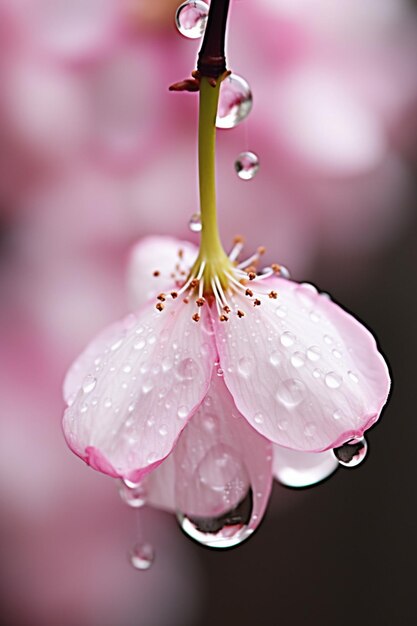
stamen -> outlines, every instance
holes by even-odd
[[[248,273],[249,280],[253,281],[257,276],[258,275],[254,272],[252,271]]]
[[[253,291],[250,289],[246,289],[245,294],[245,295],[249,297],[253,297]]]
[[[221,310],[221,306],[222,304],[220,296],[217,290],[217,288],[214,280],[212,277],[211,281],[211,285],[217,309],[219,316],[221,316],[222,315]]]
[[[245,316],[245,314],[242,310],[238,309],[237,312],[238,317],[241,318]]]
[[[228,306],[228,302],[226,298],[220,281],[217,275],[214,278],[217,287],[220,294],[223,306]]]
[[[238,257],[240,254],[244,246],[244,241],[243,237],[239,236],[236,236],[233,241],[234,246],[229,254],[229,258],[231,262],[235,262]]]
[[[229,318],[225,315],[224,314],[220,315],[219,319],[221,322],[225,322],[228,321]]]
[[[260,306],[261,305],[261,301],[258,299],[254,299],[253,304],[256,308],[256,306]]]
[[[156,304],[155,307],[158,311],[162,311],[164,309],[164,305],[160,302]]]
[[[165,302],[166,299],[164,294],[162,293],[158,295],[157,298],[159,300],[162,302]]]
[[[197,313],[193,315],[192,318],[195,322],[198,322],[200,319],[200,315]]]
[[[272,291],[268,293],[269,297],[269,298],[273,299],[277,299],[278,294],[276,293],[278,292]]]
[[[153,276],[156,277],[160,276],[160,271],[156,270],[153,272]]]
[[[204,298],[200,298],[196,300],[196,304],[199,308],[200,307],[204,306],[205,302]]]
[[[172,299],[176,299],[178,297],[178,293],[176,291],[172,291],[170,295],[171,295]]]

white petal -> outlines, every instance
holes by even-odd
[[[128,287],[130,300],[132,307],[137,308],[141,307],[151,298],[171,288],[173,283],[173,272],[183,281],[187,276],[178,272],[184,272],[188,274],[198,254],[197,248],[189,242],[163,236],[149,236],[139,241],[132,249],[128,267]],[[159,276],[154,276],[155,271],[159,272]]]

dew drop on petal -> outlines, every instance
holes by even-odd
[[[185,406],[183,405],[179,407],[177,413],[178,418],[183,419],[185,419],[188,415],[189,413],[189,409]]]
[[[97,383],[97,379],[91,375],[87,375],[83,382],[82,387],[84,393],[87,394],[93,391]]]
[[[305,361],[304,355],[300,352],[295,352],[291,357],[290,361],[293,366],[293,367],[298,368],[302,367],[304,365]]]
[[[319,360],[321,356],[321,352],[319,347],[314,345],[308,348],[307,353],[307,358],[312,361],[315,362]]]
[[[357,383],[359,382],[359,378],[358,377],[354,372],[350,371],[348,373],[349,378],[355,383]]]
[[[190,218],[188,225],[190,230],[193,232],[201,232],[202,228],[201,215],[198,213],[193,213]]]
[[[276,351],[271,354],[269,358],[270,362],[274,367],[278,367],[280,365],[281,361],[281,357],[280,353]]]
[[[261,424],[264,422],[264,418],[262,413],[258,412],[254,415],[254,419],[255,423],[260,424]]]
[[[249,378],[253,368],[254,363],[252,358],[248,357],[241,357],[238,362],[238,371],[240,375],[244,378]]]
[[[253,102],[251,89],[246,80],[236,74],[232,74],[221,83],[218,110],[216,121],[216,127],[224,129],[233,128],[245,119],[251,111]]]
[[[339,388],[342,382],[342,378],[336,373],[332,371],[326,374],[325,379],[325,383],[329,389],[335,389]]]
[[[200,0],[191,1],[193,0],[180,4],[176,12],[175,21],[178,31],[185,37],[189,39],[197,39],[203,36],[206,27],[209,9],[208,5],[204,2]]]
[[[257,173],[259,169],[259,160],[258,156],[254,153],[250,151],[246,151],[239,154],[234,164],[235,170],[239,178],[243,180],[251,180]]]
[[[296,338],[292,333],[287,331],[288,332],[285,332],[281,335],[280,340],[281,344],[285,347],[291,347],[294,343],[296,339]]]
[[[351,468],[360,464],[366,458],[368,447],[365,437],[355,438],[341,446],[333,450],[334,455],[341,465]]]
[[[122,500],[129,506],[133,508],[140,508],[145,505],[146,501],[147,494],[144,486],[140,483],[134,483],[125,479],[126,480],[122,480],[119,489],[119,493]]]
[[[300,380],[291,378],[283,381],[279,384],[277,392],[277,399],[285,406],[291,408],[299,405],[303,401],[304,397],[305,387],[304,383]]]
[[[147,570],[151,567],[155,559],[155,552],[153,546],[149,543],[137,543],[133,548],[130,554],[130,562],[134,568],[142,571]]]
[[[176,367],[176,375],[179,380],[184,381],[192,381],[198,373],[199,369],[197,363],[191,358],[186,358],[179,362],[179,363]]]

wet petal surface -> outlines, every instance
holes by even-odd
[[[92,342],[71,368],[65,382],[65,394],[69,405],[64,417],[64,431],[70,447],[93,467],[111,475],[124,477],[134,481],[139,479],[169,454],[180,432],[207,392],[216,353],[212,337],[203,331],[201,326],[192,321],[189,308],[181,301],[172,301],[166,311],[160,312],[149,306],[136,315],[130,315],[122,322],[113,325]]]
[[[337,446],[354,436],[359,436],[377,420],[388,395],[390,383],[387,366],[368,330],[349,314],[326,297],[318,294],[314,286],[276,278],[256,283],[261,305],[256,307],[242,294],[229,299],[232,312],[227,323],[222,323],[213,315],[217,346],[226,383],[239,410],[257,430],[275,443],[298,450],[318,451]],[[246,314],[241,319],[235,314],[239,308]],[[278,294],[276,299],[267,296],[272,289]]]

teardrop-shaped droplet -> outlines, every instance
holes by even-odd
[[[193,232],[200,232],[202,229],[201,216],[199,213],[195,213],[190,217],[189,224],[189,229]]]
[[[234,507],[227,511],[216,516],[191,516],[178,511],[177,518],[183,532],[191,538],[199,543],[208,547],[221,549],[228,548],[238,545],[250,536],[253,531],[248,528],[251,517],[253,505],[253,500],[252,489],[249,489],[244,498]]]
[[[250,151],[246,151],[239,154],[234,164],[235,170],[239,178],[243,180],[251,180],[255,176],[259,169],[259,161],[258,156],[254,153]]]
[[[206,27],[209,9],[208,3],[199,0],[185,2],[178,7],[175,17],[175,21],[178,31],[185,37],[191,39],[197,39],[203,36]]]
[[[252,93],[249,85],[245,79],[235,74],[231,74],[221,83],[218,110],[216,121],[216,127],[226,129],[233,128],[245,119],[251,111],[253,103]]]
[[[155,552],[153,546],[149,543],[137,543],[133,548],[130,554],[130,561],[132,565],[135,569],[142,570],[148,570],[152,565],[154,561],[155,557]]]
[[[341,465],[351,468],[360,464],[366,458],[368,447],[365,437],[355,438],[341,446],[333,450],[334,455]]]
[[[122,500],[129,506],[133,508],[139,508],[145,505],[147,496],[146,491],[144,487],[141,483],[134,483],[126,480],[122,480],[119,489],[119,493]]]
[[[178,520],[184,532],[196,541],[210,547],[225,548],[239,544],[251,534],[252,530],[248,528],[251,519],[253,502],[249,475],[243,460],[235,449],[222,443],[211,446],[197,466],[188,484],[187,493],[180,494],[183,505],[186,511],[180,509],[177,513]]]

